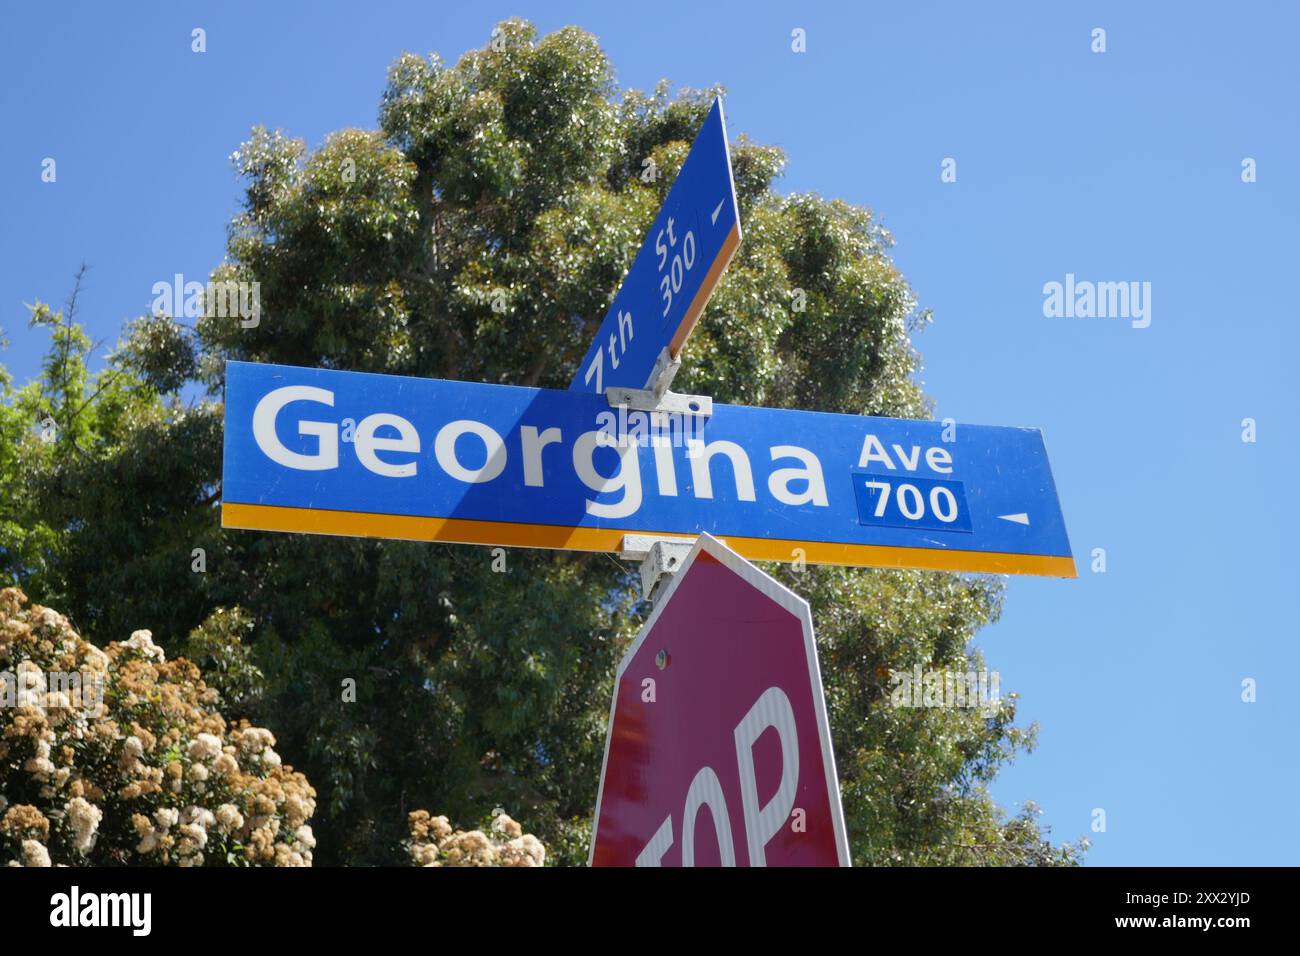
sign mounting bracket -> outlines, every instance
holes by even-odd
[[[611,407],[624,406],[633,410],[707,417],[712,416],[712,397],[680,394],[669,391],[669,386],[680,368],[680,359],[672,358],[666,346],[661,351],[651,374],[647,388],[637,389],[616,386],[605,389],[606,398]]]
[[[695,542],[694,537],[676,537],[636,534],[624,534],[622,541],[620,556],[623,560],[639,561],[642,593],[643,599],[655,601],[658,587],[664,579],[676,573],[683,565]]]

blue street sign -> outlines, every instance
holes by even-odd
[[[573,390],[603,394],[608,387],[646,388],[660,352],[666,347],[675,359],[739,244],[741,233],[721,100],[716,100],[570,386]]]
[[[750,559],[1073,576],[1075,568],[1041,433],[1033,429],[965,425],[714,404],[711,418],[612,409],[603,396],[576,392],[233,362],[227,364],[222,519],[225,527],[406,539],[619,552],[625,533],[690,536],[707,531]]]

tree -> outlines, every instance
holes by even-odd
[[[391,66],[376,131],[342,130],[317,149],[259,127],[232,158],[246,189],[216,281],[259,283],[260,322],[204,315],[191,328],[168,316],[137,319],[99,377],[90,382],[72,318],[37,307],[77,375],[51,368],[24,391],[6,390],[0,428],[24,450],[0,468],[23,475],[0,495],[0,568],[42,601],[63,605],[92,634],[150,626],[166,643],[198,626],[215,608],[239,606],[253,624],[246,644],[207,642],[204,669],[230,674],[249,717],[276,727],[282,748],[320,790],[318,862],[400,862],[408,811],[434,805],[458,819],[481,819],[494,804],[518,810],[560,863],[584,860],[615,665],[643,616],[632,570],[602,555],[511,551],[503,574],[483,548],[222,531],[218,526],[223,361],[233,359],[551,387],[566,386],[718,91],[620,92],[596,39],[573,27],[541,37],[524,21],[501,23],[493,43],[454,64],[404,54]],[[855,862],[1072,862],[1078,848],[1051,846],[1029,814],[1007,820],[982,787],[1033,735],[1014,726],[1014,698],[991,716],[970,710],[903,710],[889,707],[889,670],[982,668],[968,642],[1000,609],[998,580],[938,573],[832,569],[781,570],[815,610]],[[732,402],[906,417],[927,415],[910,336],[929,320],[887,255],[891,239],[868,210],[811,195],[780,196],[772,189],[785,157],[741,137],[732,154],[746,237],[693,336],[676,388]],[[77,436],[74,448],[35,449],[34,418],[41,403],[54,403]],[[205,572],[191,570],[196,548],[206,556]]]

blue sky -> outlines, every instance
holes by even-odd
[[[1289,688],[1300,667],[1291,589],[1299,524],[1292,482],[1298,474],[1295,281],[1300,221],[1297,8],[1284,2],[1217,4],[840,4],[746,3],[737,15],[700,3],[657,3],[634,15],[626,3],[374,3],[25,4],[8,12],[0,44],[0,180],[7,227],[0,235],[0,323],[12,344],[0,357],[21,383],[34,374],[46,342],[26,327],[25,301],[64,301],[79,262],[91,264],[80,313],[96,337],[113,342],[123,321],[148,310],[152,284],[179,272],[201,281],[219,260],[239,191],[227,158],[255,123],[280,128],[317,146],[332,129],[374,126],[387,64],[403,49],[455,59],[509,15],[525,15],[545,31],[573,22],[598,35],[625,86],[726,84],[728,130],[787,150],[783,191],[812,191],[872,207],[896,237],[895,259],[936,321],[917,340],[939,416],[969,422],[1043,427],[1081,575],[1077,581],[1012,580],[1004,619],[978,639],[1007,689],[1022,694],[1021,717],[1042,722],[1039,750],[1002,774],[994,794],[1007,805],[1035,799],[1057,838],[1091,837],[1091,864],[1300,864],[1296,803],[1300,706]],[[1045,318],[1042,287],[1070,273],[1082,280],[1151,282],[1151,326],[1139,330],[1123,319]],[[191,53],[190,30],[206,29],[208,53]],[[41,183],[42,158],[57,159],[57,183]],[[1092,549],[1105,548],[1107,572],[1090,573]],[[1241,702],[1242,679],[1257,680],[1257,703]],[[956,160],[957,182],[941,183],[941,161]],[[792,29],[806,30],[807,52],[791,52]],[[1106,53],[1091,52],[1093,28],[1106,29]],[[1258,441],[1240,440],[1245,417],[1257,420]],[[1106,832],[1091,833],[1093,808],[1106,810]],[[1242,183],[1243,158],[1256,160],[1257,182]]]

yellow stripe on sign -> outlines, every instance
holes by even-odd
[[[692,540],[694,536],[648,529],[616,529],[576,528],[489,521],[311,509],[235,503],[222,503],[222,526],[228,528],[483,545],[495,545],[618,553],[625,534],[643,534]],[[789,562],[798,557],[796,549],[802,549],[804,561],[815,564],[1034,575],[1068,578],[1078,577],[1073,557],[935,549],[740,537],[718,530],[714,536],[724,537],[731,549],[751,560]]]

